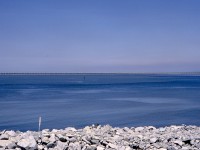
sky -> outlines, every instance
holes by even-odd
[[[19,73],[24,72],[69,73],[102,73],[109,72],[118,73],[153,72],[200,72],[200,0],[34,0],[30,1],[24,0],[0,0],[0,72],[14,72]]]

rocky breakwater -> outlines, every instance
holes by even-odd
[[[37,149],[42,150],[42,149],[47,150],[86,150],[133,150],[131,149],[140,150],[175,150],[179,149],[184,150],[191,150],[200,149],[200,127],[194,126],[172,126],[166,127],[156,128],[152,126],[138,127],[126,128],[128,127],[120,128],[116,127],[114,128],[108,125],[102,126],[98,125],[98,126],[92,125],[94,126],[87,126],[82,129],[77,129],[69,127],[65,129],[58,130],[54,129],[50,131],[49,129],[45,129],[40,132],[29,131],[25,132],[15,131],[0,131],[0,149],[31,150]]]

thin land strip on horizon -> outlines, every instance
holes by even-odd
[[[200,72],[135,72],[131,73],[125,72],[124,73],[118,72],[120,73],[115,72],[97,73],[91,73],[93,72],[87,73],[79,73],[81,72],[73,73],[52,73],[54,72],[48,73],[27,73],[29,72],[25,73],[9,73],[5,72],[7,73],[0,73],[0,75],[80,75],[78,74],[85,75],[83,74],[88,75],[102,75],[117,74],[130,74],[141,75],[139,74],[143,75],[145,74],[152,75],[150,74],[155,75],[159,74],[166,75],[164,74],[169,75],[200,75]]]

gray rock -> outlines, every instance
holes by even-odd
[[[16,134],[15,132],[11,130],[12,131],[6,131],[5,133],[9,136],[13,137],[17,135]]]
[[[97,150],[104,150],[105,148],[101,146],[97,146]]]
[[[0,140],[8,140],[9,138],[10,137],[6,134],[2,134],[0,137]]]
[[[38,145],[37,149],[38,147],[38,150],[43,150],[45,147],[42,145]]]
[[[18,146],[13,142],[12,142],[8,144],[7,147],[9,149],[14,149]]]
[[[144,127],[139,127],[135,128],[136,133],[137,132],[140,132],[144,130]]]
[[[4,148],[8,146],[13,144],[13,142],[8,140],[0,140],[0,147],[3,147]]]
[[[162,127],[160,128],[159,129],[160,132],[164,132],[166,129]]]
[[[195,147],[199,149],[200,149],[200,143],[196,143],[198,144],[195,144]]]
[[[52,143],[56,142],[56,138],[55,134],[51,134],[49,140],[51,143]],[[55,130],[54,131],[55,133]],[[57,131],[57,130],[56,129],[56,131]]]
[[[51,142],[47,144],[47,148],[54,148],[56,145],[56,143],[51,143]]]
[[[155,138],[152,138],[150,139],[150,143],[155,143],[158,139],[154,137]]]
[[[189,148],[187,147],[182,147],[181,150],[189,150]]]
[[[114,144],[110,143],[108,145],[109,147],[114,149],[118,149],[118,146]]]
[[[81,150],[81,146],[79,142],[74,142],[76,143],[70,143],[69,146],[69,150]]]
[[[88,138],[84,136],[83,135],[82,140],[88,144],[92,144],[90,142],[91,139],[88,139]]]
[[[67,142],[67,139],[65,137],[61,137],[58,139],[62,142]]]
[[[172,146],[168,146],[167,149],[168,150],[176,150],[176,148]]]
[[[76,142],[76,138],[74,137],[70,138],[67,140],[71,142]]]
[[[97,144],[98,145],[100,141],[96,139],[92,139],[90,142],[93,144]]]
[[[96,145],[91,145],[93,146],[87,145],[85,148],[85,150],[96,150],[96,148],[97,150]],[[83,150],[83,149],[82,148],[82,150]]]
[[[174,143],[179,145],[182,146],[183,144],[184,143],[180,140],[175,140]]]
[[[57,141],[57,146],[55,146],[59,149],[60,149],[64,150],[67,146],[67,143],[59,141]]]
[[[19,146],[26,149],[33,149],[37,147],[37,144],[33,136],[29,135],[31,136],[26,137],[26,139],[22,139],[16,144]]]
[[[68,132],[71,131],[75,132],[78,131],[74,128],[72,127],[68,127],[64,129],[66,130],[64,131]]]
[[[132,148],[128,146],[127,147],[126,145],[125,150],[132,150]]]
[[[158,143],[153,143],[153,146],[158,149],[163,147]]]

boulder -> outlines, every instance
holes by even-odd
[[[11,141],[7,140],[0,140],[0,147],[4,147],[3,148],[10,146],[8,147],[13,147],[10,145],[16,144]]]
[[[37,144],[33,136],[29,135],[31,136],[26,137],[26,139],[22,139],[16,144],[19,146],[26,149],[35,149],[37,146]]]

